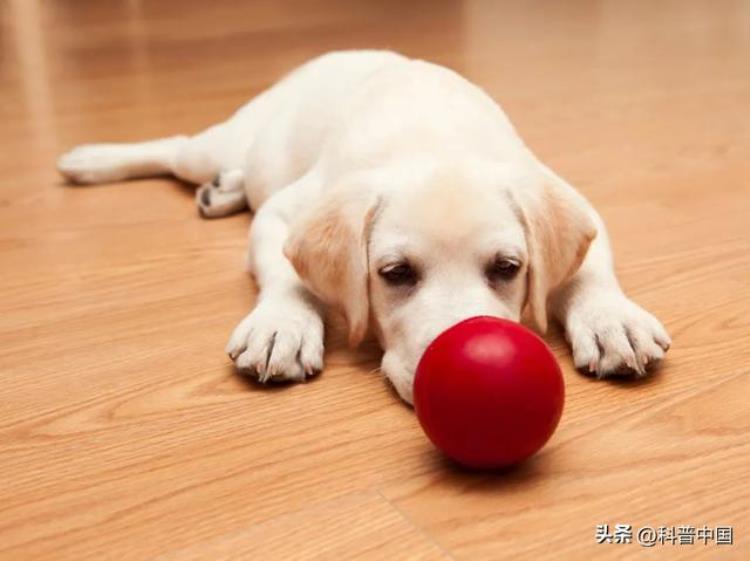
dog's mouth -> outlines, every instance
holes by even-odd
[[[385,351],[381,365],[381,370],[400,397],[409,404],[413,404],[413,382],[416,370],[416,365],[412,368],[406,367],[403,362],[394,351]]]

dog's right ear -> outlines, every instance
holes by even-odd
[[[349,327],[349,341],[352,346],[359,344],[366,335],[369,316],[369,268],[367,247],[372,224],[378,205],[378,199],[371,189],[343,184],[325,193],[322,198],[293,228],[284,247],[284,253],[306,286],[325,303],[333,306],[343,312]]]

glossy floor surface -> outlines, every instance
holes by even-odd
[[[576,0],[571,2],[233,1],[4,0],[0,2],[0,554],[1,560],[202,559],[450,559],[464,561],[563,559],[750,559],[750,110],[750,5],[746,2]],[[481,85],[501,103],[531,147],[594,202],[608,223],[622,283],[631,296],[664,320],[675,342],[661,371],[641,383],[601,383],[575,372],[559,333],[547,337],[564,365],[567,405],[559,430],[538,458],[500,475],[465,472],[442,460],[422,435],[412,411],[401,404],[376,372],[379,351],[372,345],[350,352],[338,327],[328,337],[327,370],[306,385],[266,389],[237,377],[222,350],[230,330],[254,303],[254,284],[242,270],[249,214],[211,222],[198,219],[190,188],[167,178],[88,188],[64,187],[53,168],[57,154],[79,142],[126,141],[196,131],[221,119],[289,69],[324,50],[383,46],[449,65]],[[734,545],[596,544],[598,525],[734,527]]]

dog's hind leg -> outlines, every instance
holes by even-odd
[[[248,205],[245,190],[244,173],[239,170],[233,170],[226,172],[222,172],[215,177],[213,181],[204,184],[196,191],[196,200],[200,214],[205,218],[215,218],[227,216],[245,210]]]
[[[56,164],[62,175],[72,182],[82,184],[90,184],[110,182],[139,177],[146,177],[174,173],[178,155],[190,141],[187,137],[181,136],[135,143],[108,143],[81,145],[61,156]]]
[[[212,181],[219,173],[241,167],[241,150],[237,150],[228,121],[214,126],[194,136],[177,136],[135,143],[105,143],[80,145],[58,159],[58,168],[62,175],[72,182],[82,184],[91,184],[170,174],[190,183],[200,184]]]

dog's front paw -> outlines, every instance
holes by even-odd
[[[586,370],[600,378],[616,375],[628,375],[643,376],[663,358],[671,343],[669,335],[657,319],[619,292],[608,293],[593,295],[578,303],[570,310],[565,321],[566,335],[572,347],[574,361],[577,368]]]
[[[276,301],[266,300],[260,303],[235,329],[226,348],[227,352],[239,370],[252,376],[262,383],[270,381],[301,381],[321,371],[323,366],[323,321],[317,310],[303,302]]]

